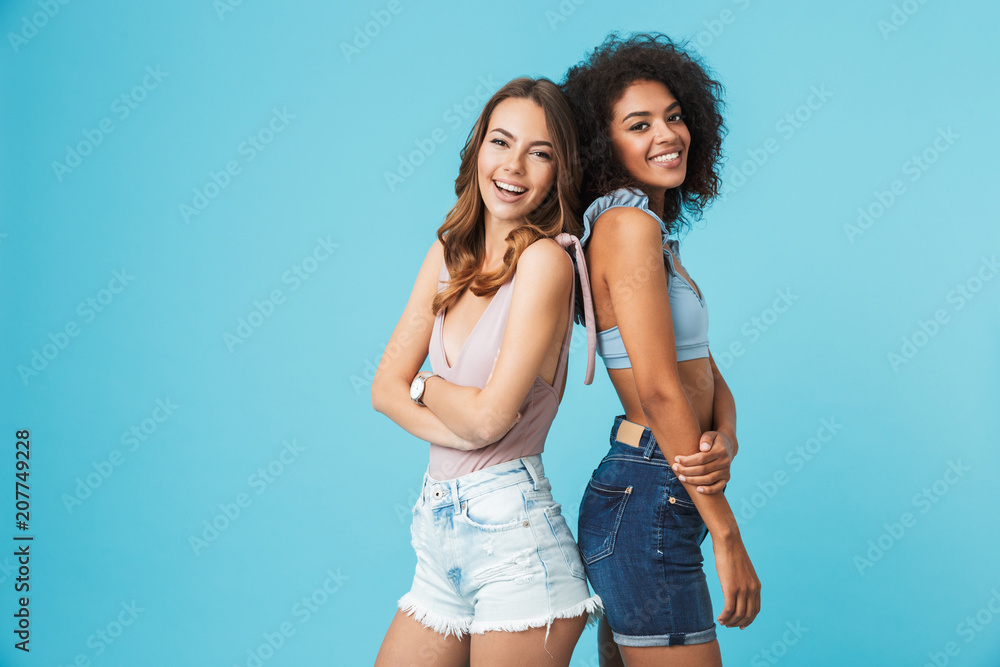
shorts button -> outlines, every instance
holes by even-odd
[[[528,522],[527,520],[523,522],[523,526],[526,527],[530,526],[529,525],[529,520]]]
[[[434,494],[433,494],[435,499],[437,499],[441,498],[443,494],[441,490],[439,489],[435,489]]]
[[[669,503],[674,504],[676,501],[675,497],[669,497],[668,500]]]

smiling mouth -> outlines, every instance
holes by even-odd
[[[674,161],[678,159],[680,155],[680,151],[676,151],[671,153],[663,154],[649,159],[650,161],[658,164],[669,163]]]
[[[517,200],[525,194],[529,189],[509,183],[496,180],[493,180],[494,189],[499,199],[509,202]]]

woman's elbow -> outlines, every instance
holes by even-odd
[[[644,413],[651,418],[665,411],[670,409],[680,401],[687,401],[687,397],[684,393],[682,388],[675,389],[665,386],[655,386],[639,392],[640,404]]]
[[[518,414],[509,415],[504,411],[492,409],[487,411],[476,420],[476,424],[471,433],[469,439],[479,448],[489,445],[501,439],[513,426],[518,420]]]

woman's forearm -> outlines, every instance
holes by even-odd
[[[473,443],[475,448],[483,447],[500,439],[516,423],[517,413],[511,414],[484,400],[481,388],[457,385],[436,376],[427,379],[423,401],[434,415],[447,427],[460,437]]]
[[[413,436],[434,444],[460,450],[476,449],[476,443],[461,437],[452,430],[427,407],[420,407],[409,398],[409,385],[400,380],[386,380],[380,383],[373,384],[372,393],[374,408],[389,418]]]
[[[681,393],[673,397],[648,400],[643,403],[643,410],[661,450],[668,461],[673,461],[676,455],[690,455],[698,452],[701,432],[694,410],[686,396]],[[705,494],[696,492],[697,485],[689,482],[682,482],[694,502],[714,541],[725,541],[739,536],[739,530],[734,515],[724,494]]]
[[[732,445],[731,457],[735,457],[738,450],[738,442],[736,436],[736,409],[733,395],[713,360],[712,367],[714,375],[713,416],[713,430],[717,431],[726,435]]]

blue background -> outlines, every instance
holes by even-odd
[[[251,665],[337,665],[370,665],[416,562],[408,541],[409,513],[426,463],[427,447],[370,408],[369,382],[426,250],[451,203],[460,148],[480,107],[497,87],[519,74],[560,78],[611,30],[657,30],[692,40],[727,89],[726,193],[682,241],[684,263],[711,303],[711,347],[737,400],[740,448],[728,494],[763,586],[763,612],[747,631],[719,630],[725,664],[993,666],[1000,654],[1000,580],[997,570],[998,366],[1000,236],[992,193],[998,172],[996,3],[878,2],[805,3],[715,0],[701,3],[506,2],[502,6],[413,2],[84,3],[4,2],[0,54],[0,370],[2,374],[0,505],[9,536],[31,533],[31,654],[14,650],[14,540],[0,555],[0,665]],[[585,361],[577,330],[567,391],[546,450],[546,468],[574,532],[579,497],[605,446],[616,398],[600,364],[594,386],[582,385]],[[15,430],[31,429],[30,530],[14,529]],[[598,664],[592,627],[578,644],[572,665]],[[707,541],[706,566],[717,613],[723,602]],[[284,627],[287,635],[273,653],[260,647]]]

